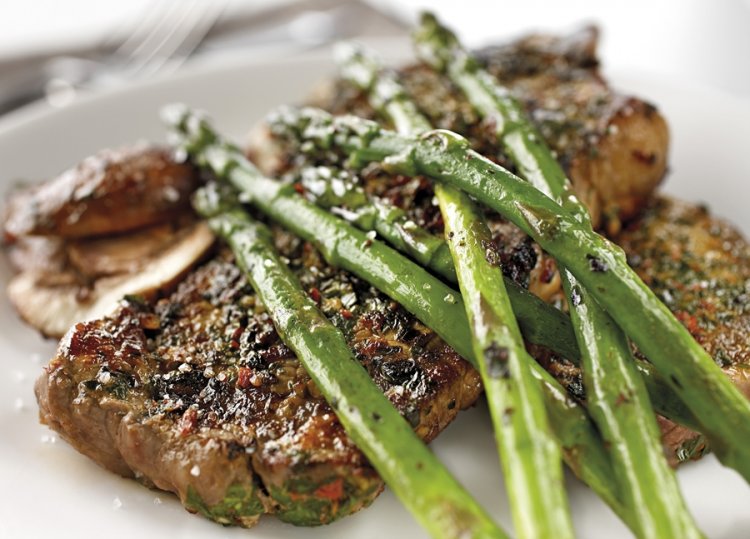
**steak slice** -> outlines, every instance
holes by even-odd
[[[36,387],[42,420],[79,450],[109,470],[177,494],[186,507],[224,524],[253,525],[264,512],[298,525],[323,524],[367,506],[384,487],[378,475],[352,442],[298,360],[281,341],[245,279],[226,252],[192,272],[174,294],[151,307],[146,302],[126,301],[109,317],[76,325],[69,331]],[[276,243],[322,310],[344,331],[356,355],[382,390],[425,440],[431,440],[464,408],[475,402],[481,390],[478,374],[432,332],[398,306],[358,279],[325,266],[311,247],[279,232]]]
[[[587,207],[595,225],[610,234],[615,234],[647,204],[666,172],[669,137],[666,122],[654,106],[638,98],[621,94],[613,90],[601,76],[596,52],[598,31],[590,27],[569,36],[531,35],[502,46],[490,47],[477,52],[478,58],[488,70],[513,92],[522,103],[570,177],[577,195]],[[416,64],[398,70],[401,83],[423,113],[435,127],[450,129],[468,138],[475,150],[512,170],[513,166],[499,147],[493,129],[483,124],[460,90],[447,78],[424,65]],[[562,307],[564,296],[554,261],[532,243],[523,241],[524,235],[514,226],[495,216],[491,224],[497,237],[495,246],[503,263],[519,266],[526,275],[518,276],[511,270],[509,276],[518,278],[541,298]],[[440,213],[433,199],[431,183],[421,178],[393,177],[374,165],[361,172],[362,185],[371,196],[381,197],[407,211],[414,222],[438,234],[443,233]],[[270,176],[299,177],[300,167],[315,165],[345,166],[346,157],[329,153],[303,157],[300,149],[286,141],[276,139],[262,126],[251,133],[249,155]],[[351,114],[383,122],[372,108],[363,92],[347,81],[338,79],[321,86],[309,99],[310,103],[334,114]]]

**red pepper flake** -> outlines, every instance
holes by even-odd
[[[246,389],[252,385],[253,385],[254,373],[253,369],[246,367],[240,367],[238,370],[238,374],[237,381],[236,385],[241,389]]]
[[[232,334],[231,339],[234,341],[238,341],[240,337],[244,331],[245,328],[242,326],[238,326],[234,331]]]
[[[683,324],[694,337],[698,334],[700,330],[697,318],[689,313],[685,311],[677,311],[675,315]]]
[[[322,295],[319,289],[315,287],[313,287],[310,291],[310,296],[316,303],[320,303]]]
[[[343,479],[339,478],[331,482],[323,485],[317,489],[316,489],[314,493],[316,497],[326,499],[333,501],[339,500],[343,497],[344,491]]]
[[[553,259],[549,258],[545,258],[543,261],[543,266],[542,271],[540,277],[540,282],[547,284],[551,282],[555,274],[556,270],[556,265]]]
[[[197,426],[198,415],[196,410],[193,408],[188,408],[183,414],[178,424],[179,428],[180,435],[184,437],[189,435],[194,432]]]
[[[300,183],[295,183],[294,186],[295,191],[300,194],[302,195],[305,193],[305,189],[303,185]]]
[[[353,316],[352,312],[349,310],[345,308],[342,308],[340,311],[341,316],[346,319],[351,319]]]

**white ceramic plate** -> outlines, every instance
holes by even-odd
[[[52,432],[38,424],[32,386],[44,363],[53,355],[54,345],[21,324],[3,294],[0,300],[0,359],[4,367],[0,385],[0,538],[43,537],[165,537],[344,538],[422,537],[426,536],[389,491],[378,498],[371,508],[331,525],[312,529],[295,528],[268,517],[252,530],[224,528],[184,511],[174,496],[150,490],[105,471],[66,445]],[[178,100],[209,110],[221,129],[238,139],[273,106],[301,100],[313,83],[334,72],[327,50],[286,60],[225,60],[165,80],[148,83],[79,102],[62,110],[31,109],[0,122],[0,188],[3,192],[16,179],[47,178],[101,148],[144,139],[163,141],[164,133],[156,114],[163,104]],[[750,105],[706,89],[630,72],[612,77],[619,86],[656,102],[670,121],[674,141],[668,190],[686,199],[709,202],[715,212],[734,220],[744,231],[750,231],[750,216],[745,208],[750,198]],[[463,414],[433,445],[436,452],[495,516],[510,529],[510,519],[486,410],[481,406]],[[712,539],[741,539],[750,535],[750,489],[735,472],[721,467],[712,456],[679,469],[680,480],[697,521]],[[569,493],[576,527],[580,538],[629,537],[629,533],[588,489],[571,477]],[[0,264],[0,281],[7,282],[9,271],[4,259]]]

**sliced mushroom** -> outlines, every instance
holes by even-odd
[[[75,323],[104,315],[113,309],[123,296],[138,295],[150,299],[170,289],[204,256],[211,246],[214,238],[206,224],[198,222],[174,231],[166,242],[163,227],[158,227],[151,230],[155,237],[147,238],[142,234],[138,234],[139,241],[118,237],[108,240],[99,240],[88,252],[83,245],[77,245],[78,268],[69,264],[63,272],[47,271],[43,268],[23,272],[14,277],[8,287],[8,295],[22,318],[47,337],[60,337]],[[87,276],[78,270],[86,261],[99,271],[99,276],[91,281],[92,272]],[[149,254],[144,257],[143,243],[152,245]],[[128,246],[132,249],[128,253],[124,249]],[[120,249],[116,257],[111,254]],[[125,271],[111,272],[116,269]]]

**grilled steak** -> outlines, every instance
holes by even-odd
[[[296,524],[311,525],[326,523],[368,505],[383,487],[379,477],[343,431],[334,414],[291,352],[283,345],[249,286],[226,252],[222,252],[190,274],[176,292],[154,304],[130,298],[108,317],[77,324],[69,331],[36,387],[42,421],[56,430],[77,449],[114,472],[175,493],[187,508],[222,523],[250,526],[265,512]],[[595,215],[603,214],[614,231],[647,198],[663,174],[667,134],[660,116],[642,102],[615,96],[597,76],[592,33],[572,40],[531,38],[513,46],[485,53],[487,66],[515,86],[566,165]],[[357,356],[374,380],[425,440],[433,439],[458,413],[476,400],[481,390],[478,375],[431,331],[364,282],[325,265],[314,248],[275,228],[275,243],[310,294],[347,337]],[[447,82],[419,66],[404,70],[405,80],[435,124],[465,132],[476,146],[502,162],[503,158],[471,111]],[[494,245],[488,250],[501,261],[507,274],[550,301],[559,301],[559,281],[554,263],[513,226],[493,216]],[[361,175],[366,190],[408,210],[414,221],[440,234],[442,226],[429,183],[421,178],[391,177],[374,167]],[[672,250],[657,250],[630,228],[621,235],[631,254],[660,267],[671,259]],[[340,82],[326,104],[331,109],[373,115],[357,92]],[[274,171],[295,176],[301,163],[296,154],[274,154],[266,148],[254,149]],[[656,230],[673,222],[664,206],[657,206],[642,221]],[[560,360],[549,366],[575,390],[576,373]],[[605,184],[603,172],[624,162],[613,185]],[[738,255],[735,262],[748,270],[750,262]],[[679,296],[671,307],[680,311],[684,296]],[[683,437],[671,449],[684,449]]]
[[[226,255],[221,255],[192,273],[173,295],[153,307],[133,301],[124,303],[112,316],[72,327],[36,387],[42,419],[79,450],[112,471],[178,494],[187,508],[226,524],[252,525],[264,511],[299,525],[323,524],[369,504],[382,488],[381,480],[344,432],[335,415],[290,350],[284,346],[244,278]],[[374,380],[425,440],[430,440],[452,420],[458,411],[474,402],[480,391],[479,376],[429,329],[361,281],[325,266],[311,247],[280,233],[277,243],[313,298],[318,300],[324,312],[345,332],[353,350]]]
[[[650,204],[643,216],[623,230],[615,239],[626,251],[629,263],[683,323],[694,337],[708,352],[746,396],[750,399],[750,247],[741,233],[725,221],[712,217],[706,208],[660,196]]]
[[[586,204],[596,225],[606,225],[607,231],[618,231],[621,222],[633,217],[649,198],[664,176],[667,161],[668,131],[664,119],[653,106],[637,98],[618,94],[609,87],[599,74],[596,54],[597,32],[593,27],[564,38],[541,35],[533,35],[505,46],[485,49],[477,53],[484,66],[524,103],[531,117],[568,172],[578,196]],[[497,146],[493,129],[482,123],[460,91],[445,77],[422,65],[414,65],[401,70],[399,74],[404,87],[435,127],[450,129],[468,137],[477,151],[509,168],[514,169]],[[331,90],[315,96],[314,103],[335,113],[350,113],[371,118],[375,116],[364,95],[346,81],[337,81]]]
[[[629,263],[644,281],[664,302],[744,394],[750,399],[750,246],[742,235],[725,221],[712,217],[704,207],[661,196],[653,200],[638,219],[632,222],[613,239],[626,251]],[[667,454],[673,464],[701,457],[706,448],[702,436],[660,417],[664,445],[669,448]],[[583,399],[583,389],[580,371],[568,362],[546,357],[550,361],[544,365],[575,394]]]
[[[189,207],[189,195],[197,185],[197,176],[190,167],[175,162],[166,150],[140,145],[114,150],[104,150],[50,181],[15,193],[7,206],[3,227],[6,243],[22,236],[57,236],[67,238],[91,237],[133,230],[137,228],[170,221]]]

